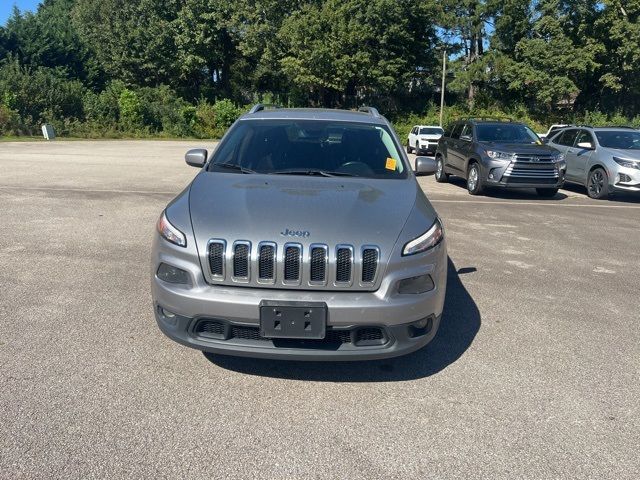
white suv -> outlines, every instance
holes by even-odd
[[[418,156],[422,153],[435,155],[439,139],[440,139],[444,132],[442,128],[438,126],[422,125],[416,125],[411,130],[408,136],[406,148],[407,148],[407,153],[415,152]]]

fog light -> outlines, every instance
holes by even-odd
[[[418,276],[404,279],[398,282],[398,294],[417,294],[424,293],[430,291],[434,289],[434,282],[429,274]]]
[[[159,279],[169,283],[178,284],[190,284],[190,279],[189,274],[184,270],[178,268],[161,262],[156,274]]]
[[[176,314],[167,310],[162,307],[160,307],[160,312],[165,318],[172,319],[176,317]]]
[[[433,319],[430,317],[428,317],[415,322],[409,325],[408,330],[409,336],[412,338],[423,336],[429,333],[433,326]]]

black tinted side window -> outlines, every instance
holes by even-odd
[[[451,138],[455,139],[459,139],[460,137],[461,132],[464,125],[465,124],[455,124],[451,134]]]
[[[567,146],[573,146],[576,137],[579,130],[574,129],[570,129],[565,131],[558,136],[556,143]]]

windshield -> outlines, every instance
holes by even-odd
[[[443,133],[443,129],[435,127],[426,127],[424,128],[420,128],[419,133],[419,134],[424,135],[442,135]]]
[[[318,120],[242,120],[235,125],[215,152],[207,170],[244,173],[333,176],[347,176],[371,178],[406,178],[406,169],[391,134],[385,126],[368,124]]]
[[[619,149],[640,150],[640,132],[628,130],[630,131],[596,131],[595,134],[601,146],[606,148]]]
[[[479,142],[511,143],[522,144],[541,144],[540,138],[529,128],[524,125],[518,124],[485,124],[476,126],[478,139]]]

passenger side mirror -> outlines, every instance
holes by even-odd
[[[185,160],[188,165],[195,167],[202,168],[207,161],[208,153],[206,149],[199,148],[197,149],[192,149],[188,151],[185,155]]]
[[[592,144],[591,142],[579,142],[577,145],[578,148],[590,150],[595,150],[595,148]]]
[[[437,161],[433,158],[422,156],[418,156],[415,160],[415,166],[416,174],[420,174],[431,175],[435,174],[437,170]]]
[[[472,137],[469,135],[463,135],[459,138],[462,140],[467,141],[472,141]]]

